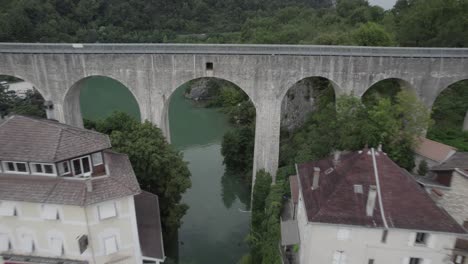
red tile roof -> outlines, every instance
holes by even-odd
[[[421,137],[419,139],[419,143],[418,147],[414,149],[414,152],[422,156],[430,159],[440,163],[446,160],[450,157],[456,152],[456,148],[425,138]]]
[[[464,229],[458,225],[448,213],[436,205],[428,195],[409,174],[397,165],[383,152],[376,152],[376,161],[384,215],[379,203],[379,195],[377,197],[373,216],[367,216],[366,207],[369,189],[370,185],[377,185],[372,156],[369,150],[359,151],[341,155],[340,163],[334,167],[332,158],[298,165],[298,173],[300,188],[303,196],[309,222],[314,222],[362,226],[369,227],[385,227],[383,215],[389,228],[395,228],[457,233],[465,233]],[[318,167],[321,169],[318,189],[312,191],[311,186],[314,167]],[[355,191],[355,185],[361,185],[364,192],[360,193]]]

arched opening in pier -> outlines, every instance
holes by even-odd
[[[428,132],[427,137],[436,141],[455,147],[460,151],[468,151],[468,78],[454,83],[442,90],[435,101],[432,107],[432,118],[435,122]]]
[[[190,207],[182,219],[183,224],[178,231],[177,237],[169,238],[171,244],[168,248],[170,258],[178,259],[182,262],[211,263],[235,263],[249,250],[244,240],[249,231],[250,217],[249,211],[250,201],[250,187],[253,168],[255,122],[256,110],[252,102],[242,88],[227,80],[212,77],[194,79],[183,84],[174,91],[169,100],[168,117],[171,135],[171,144],[182,153],[191,173],[192,187],[183,195],[182,202]]]
[[[5,75],[0,75],[0,120],[10,115],[15,114],[38,117],[42,118],[46,118],[46,109],[45,100],[43,96],[33,84],[17,76]]]
[[[398,93],[403,90],[415,91],[411,84],[403,79],[395,78],[390,78],[378,81],[368,88],[362,96],[362,102],[368,107],[376,104],[380,98],[386,98],[390,99],[392,103],[395,103]]]
[[[331,142],[323,137],[323,133],[334,121],[331,119],[334,117],[336,96],[335,88],[337,84],[330,80],[322,77],[311,77],[300,80],[288,89],[282,101],[281,112],[280,157],[279,163],[280,168],[286,166],[290,167],[296,163],[304,162],[309,160],[321,158],[327,155],[331,150]]]
[[[128,87],[117,80],[109,77],[101,76],[89,76],[78,81],[69,89],[65,97],[64,106],[65,121],[71,125],[80,126],[84,126],[88,128],[92,128],[96,122],[102,120],[116,112],[122,112],[137,120],[141,120],[140,108],[136,98]]]

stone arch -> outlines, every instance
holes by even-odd
[[[50,100],[50,95],[46,92],[49,90],[45,90],[38,86],[32,81],[27,78],[24,77],[24,76],[16,74],[4,73],[0,71],[0,77],[1,75],[6,76],[8,76],[20,79],[25,82],[30,83],[33,87],[35,89],[39,92],[44,99],[45,100]]]
[[[61,101],[63,102],[63,120],[68,124],[73,125],[79,127],[83,127],[83,123],[81,110],[80,101],[81,84],[86,80],[92,77],[103,77],[117,82],[124,86],[132,95],[137,103],[138,109],[141,119],[143,119],[142,106],[140,100],[133,89],[131,89],[129,85],[123,81],[117,78],[104,75],[90,75],[75,81],[66,91]]]
[[[166,99],[165,97],[166,104],[165,102],[162,114],[163,115],[161,120],[162,120],[161,128],[168,141],[170,142],[170,137],[169,114],[169,109],[171,101],[172,98],[176,91],[184,85],[189,83],[189,82],[205,78],[211,78],[224,81],[234,85],[235,86],[241,89],[249,98],[252,102],[255,108],[257,115],[257,107],[253,99],[246,90],[241,87],[241,86],[234,82],[225,78],[222,78],[214,76],[210,77],[211,76],[200,76],[202,77],[198,77],[187,80],[178,80],[175,84],[174,86],[171,90],[169,95]]]
[[[389,77],[385,78],[379,79],[372,81],[369,86],[361,93],[363,94],[357,94],[357,96],[359,96],[361,98],[374,87],[378,84],[382,82],[391,80],[395,81],[399,84],[401,89],[405,89],[410,90],[416,93],[417,95],[417,90],[415,86],[410,82],[404,79],[397,77]]]
[[[447,82],[445,85],[441,85],[437,91],[433,99],[430,103],[429,107],[433,110],[432,115],[436,115],[436,110],[434,110],[435,105],[438,99],[440,99],[442,95],[443,96],[444,92],[447,92],[450,88],[459,83],[463,83],[466,87],[461,88],[464,89],[468,89],[468,77],[456,80],[452,80],[451,82]],[[464,131],[468,131],[468,109],[466,106],[465,108],[463,118],[463,120],[461,120],[461,125],[462,125],[461,129]],[[467,104],[468,106],[468,101]]]
[[[312,76],[308,76],[295,79],[287,82],[285,89],[281,90],[281,94],[279,95],[280,101],[281,103],[284,99],[284,98],[290,89],[298,83],[307,79],[317,78],[324,79],[331,83],[334,90],[334,94],[337,95],[341,95],[344,93],[341,87],[337,82],[330,78],[325,76],[319,75],[310,75]]]

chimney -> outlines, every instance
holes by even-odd
[[[312,182],[312,190],[315,190],[319,188],[320,171],[321,171],[319,167],[314,167],[314,172]]]
[[[339,165],[341,156],[341,152],[339,151],[335,151],[334,154],[333,164],[335,168]]]
[[[87,192],[91,192],[93,191],[92,180],[86,180],[86,188]]]
[[[367,216],[373,216],[373,214],[375,207],[377,191],[377,189],[375,185],[370,185],[369,188],[368,200],[367,201],[366,212]]]
[[[379,144],[378,147],[378,152],[382,152],[382,144]]]

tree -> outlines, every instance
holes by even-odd
[[[100,122],[96,126],[98,131],[110,133],[110,137],[112,144],[114,150],[128,155],[138,180],[142,189],[157,194],[160,200],[160,210],[163,228],[166,233],[173,232],[180,226],[182,217],[188,208],[187,205],[180,203],[182,194],[191,186],[190,175],[187,165],[183,160],[182,154],[176,151],[172,146],[168,144],[160,129],[149,122],[139,123],[126,114],[122,113],[114,113],[113,115]]]
[[[393,46],[394,42],[392,37],[382,26],[372,22],[367,22],[366,24],[362,24],[359,28],[352,32],[351,37],[356,45],[365,46]]]
[[[425,176],[427,174],[428,170],[428,165],[426,161],[427,160],[421,160],[421,162],[419,164],[417,173],[421,176]]]

